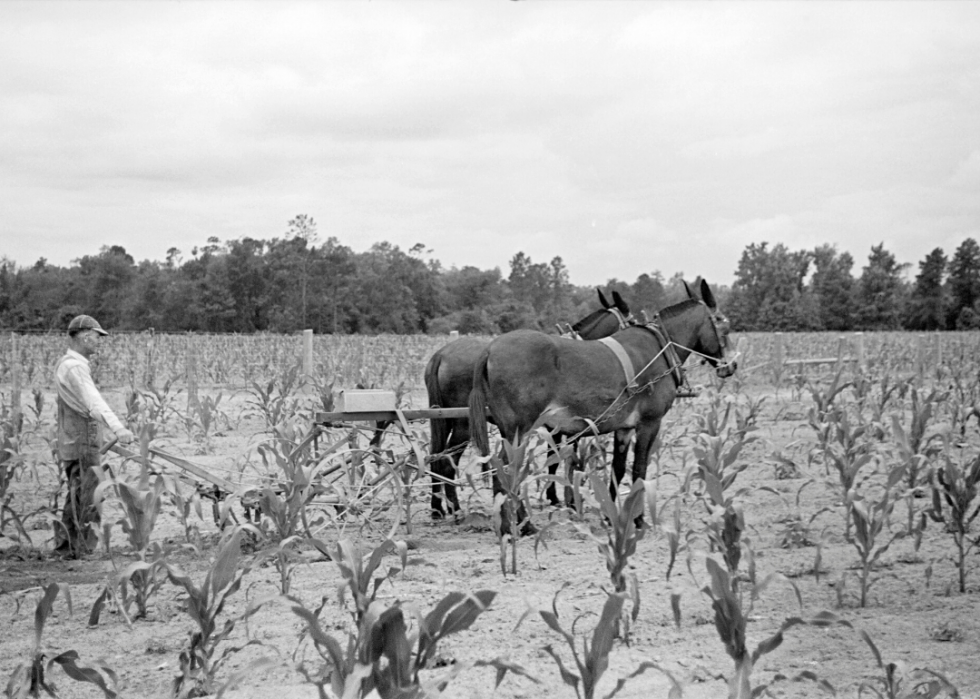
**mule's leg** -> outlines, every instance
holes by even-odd
[[[552,463],[548,466],[549,480],[545,493],[550,506],[556,507],[560,507],[561,503],[557,495],[557,490],[555,477],[562,462],[561,458],[560,451],[555,451],[549,446],[547,450],[547,459]]]
[[[636,429],[636,443],[634,449],[634,460],[632,470],[632,477],[634,481],[645,479],[650,455],[651,451],[661,427],[661,420],[658,419],[641,427]]]
[[[515,517],[520,526],[519,532],[521,536],[534,535],[538,531],[531,521],[523,500],[518,500]],[[507,503],[501,503],[500,510],[501,530],[502,534],[512,534],[513,526],[507,511]],[[506,493],[495,470],[492,479],[492,491],[495,501],[497,495]],[[503,469],[508,467],[508,461],[507,450],[502,442],[499,454],[499,464]]]
[[[619,429],[614,431],[614,440],[612,466],[612,477],[610,481],[610,495],[614,501],[617,497],[619,485],[625,476],[627,457],[628,459],[628,451],[633,430],[629,428]]]
[[[431,510],[433,519],[441,519],[449,515],[458,515],[460,508],[455,481],[457,477],[459,462],[470,438],[467,421],[452,420],[450,424],[449,432],[443,452],[431,465],[432,473],[432,487]]]
[[[457,516],[461,510],[455,483],[459,470],[459,463],[466,447],[470,440],[470,436],[467,420],[458,420],[454,424],[447,447],[452,466],[451,483],[444,483],[447,511]]]
[[[433,520],[442,520],[447,514],[452,512],[452,507],[448,499],[449,485],[442,479],[455,479],[456,470],[451,458],[447,456],[442,456],[432,461],[430,466],[432,474],[432,491],[430,503],[431,516]]]
[[[634,460],[632,470],[632,483],[645,480],[650,453],[661,426],[661,420],[659,419],[636,429],[636,443],[634,449]],[[642,528],[644,521],[644,516],[642,513],[635,518],[635,525],[638,529]]]

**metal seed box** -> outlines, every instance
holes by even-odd
[[[361,412],[394,411],[396,407],[396,395],[394,391],[373,389],[352,389],[340,391],[337,408],[338,412]]]

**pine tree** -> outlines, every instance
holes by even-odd
[[[810,282],[810,291],[816,301],[818,307],[819,329],[824,330],[843,331],[853,329],[855,306],[855,281],[852,275],[853,257],[847,252],[839,254],[834,246],[826,244],[816,248],[813,253],[814,273]]]
[[[919,270],[911,296],[908,328],[915,330],[937,330],[946,328],[943,282],[947,261],[942,248],[936,248],[919,263]]]
[[[951,303],[947,317],[947,327],[962,329],[977,327],[977,303],[980,298],[980,247],[973,238],[967,238],[957,249],[950,264],[948,284],[951,297]]]
[[[901,275],[907,264],[898,264],[893,254],[885,250],[882,243],[872,247],[868,265],[863,268],[859,286],[860,309],[858,316],[859,325],[865,330],[895,330],[900,328],[904,302],[904,287]]]

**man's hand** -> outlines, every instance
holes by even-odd
[[[118,442],[124,444],[128,444],[132,443],[135,439],[134,433],[129,430],[124,428],[119,432],[116,435]]]

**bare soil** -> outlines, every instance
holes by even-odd
[[[843,508],[835,477],[805,458],[814,438],[805,421],[808,399],[790,390],[756,386],[741,394],[766,399],[758,425],[761,438],[740,455],[749,466],[736,480],[759,576],[780,573],[753,607],[747,632],[750,648],[776,631],[785,618],[832,610],[854,626],[821,629],[803,626],[788,631],[781,646],[760,660],[752,677],[777,697],[822,696],[816,683],[773,679],[809,671],[830,682],[841,696],[857,696],[861,684],[884,676],[860,631],[874,639],[885,661],[942,672],[967,697],[980,697],[980,567],[972,554],[967,594],[957,592],[952,538],[931,522],[917,551],[911,538],[897,540],[875,568],[868,606],[858,607],[858,553],[843,537]],[[575,691],[562,683],[557,666],[544,648],[549,645],[572,665],[561,639],[533,614],[517,625],[527,610],[556,606],[561,622],[581,636],[591,633],[609,588],[609,578],[595,542],[582,530],[603,531],[595,511],[581,517],[547,507],[535,487],[533,519],[546,533],[519,541],[519,574],[503,575],[498,544],[487,517],[489,494],[470,455],[464,463],[480,489],[463,488],[465,518],[459,523],[430,521],[427,485],[419,479],[414,492],[410,533],[394,509],[372,513],[373,521],[320,532],[329,546],[344,535],[367,549],[381,541],[391,526],[397,525],[396,537],[409,543],[409,566],[380,588],[380,600],[416,605],[423,613],[450,591],[495,590],[496,600],[471,628],[442,642],[436,674],[457,671],[446,696],[475,698],[575,697]],[[151,602],[148,618],[128,623],[120,613],[105,613],[98,626],[88,627],[89,609],[115,571],[133,558],[118,525],[113,526],[112,557],[101,551],[83,560],[65,561],[51,557],[49,524],[35,517],[31,548],[0,538],[0,682],[30,657],[34,641],[34,609],[42,587],[55,581],[70,585],[73,614],[59,597],[41,643],[52,654],[75,648],[85,662],[101,660],[117,672],[128,697],[167,697],[178,668],[178,655],[194,626],[184,607],[182,590],[166,583]],[[668,546],[662,530],[653,530],[641,541],[629,567],[638,582],[641,609],[627,639],[616,641],[596,696],[604,696],[645,661],[654,661],[683,683],[686,697],[725,697],[733,665],[715,629],[710,601],[699,590],[709,582],[703,559],[709,550],[704,535],[696,533],[667,580]],[[220,674],[225,680],[267,656],[274,665],[245,676],[232,697],[316,697],[317,693],[294,668],[298,659],[316,660],[289,601],[277,597],[237,629],[227,645],[261,641],[235,654]],[[246,410],[247,394],[226,392],[222,408],[229,417],[207,443],[174,427],[159,445],[198,463],[239,472],[245,481],[261,461],[254,448],[265,437],[263,421]],[[334,562],[307,550],[293,577],[291,594],[312,610],[325,598],[324,629],[344,639],[351,617],[336,597],[342,579]],[[677,403],[665,421],[666,450],[648,475],[657,481],[661,504],[677,492],[684,467],[694,464],[689,440],[695,416],[706,407],[705,396]],[[218,533],[207,509],[198,524],[205,544],[198,551],[183,546],[183,529],[171,508],[166,506],[154,533],[171,550],[170,559],[201,582],[215,553]],[[279,592],[278,572],[272,565],[251,570],[225,613],[240,613],[249,601]],[[663,674],[650,670],[628,681],[617,697],[667,697],[671,685]],[[496,657],[507,658],[538,680],[509,675],[495,688],[493,670],[470,665]],[[794,514],[796,492],[810,479],[799,504],[804,519],[826,507],[810,529],[789,541],[787,518]],[[73,682],[57,668],[50,674],[63,697],[101,696],[96,688]],[[706,517],[703,504],[686,504],[682,521],[699,533]],[[772,456],[777,449],[797,463],[800,473],[782,478]],[[889,527],[900,530],[906,522],[905,503],[897,505]],[[132,477],[137,468],[113,456],[107,462]],[[680,594],[681,624],[675,625],[670,595]],[[117,521],[119,508],[110,500],[103,521]],[[404,453],[404,441],[388,436],[386,446]],[[123,393],[112,392],[109,401],[123,413]],[[42,455],[45,448],[38,435],[33,448]],[[22,492],[45,490],[22,482]],[[928,502],[917,498],[912,505],[921,510]],[[819,572],[813,568],[821,540]],[[411,399],[420,407],[425,398],[417,393]],[[379,491],[379,501],[393,494]]]

